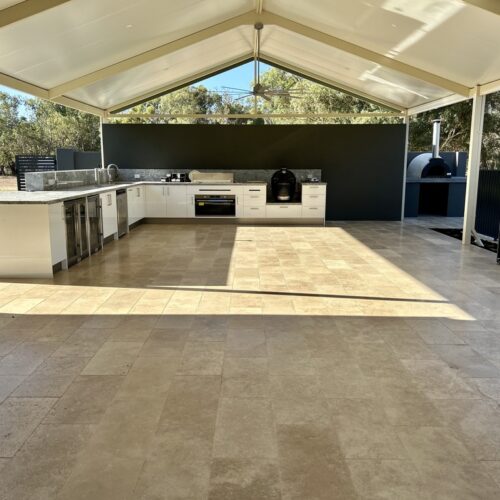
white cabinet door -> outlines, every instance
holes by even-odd
[[[100,194],[100,200],[102,208],[102,219],[103,239],[118,232],[117,219],[116,191],[111,192]]]
[[[267,218],[290,218],[301,217],[302,210],[302,206],[299,204],[283,204],[285,205],[277,204],[266,204],[266,214]]]
[[[136,215],[138,220],[142,219],[145,217],[146,209],[146,203],[145,186],[141,185],[142,186],[136,186]]]
[[[137,203],[136,198],[137,200],[135,188],[127,188],[127,198],[128,218],[128,222],[129,226],[137,221]]]
[[[188,216],[187,191],[187,186],[176,185],[174,186],[166,186],[167,194],[166,199],[167,207],[167,211],[166,216],[170,218],[184,218]]]
[[[163,218],[167,216],[166,187],[167,186],[157,185],[147,185],[146,188],[146,217],[157,218],[163,217]]]

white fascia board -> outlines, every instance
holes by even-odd
[[[408,114],[410,116],[425,112],[440,108],[460,102],[464,101],[469,99],[469,97],[455,94],[448,96],[419,105],[408,109]]]

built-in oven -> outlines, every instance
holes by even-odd
[[[236,195],[230,194],[203,194],[205,195],[196,194],[194,198],[195,206],[195,217],[234,217],[236,214]]]

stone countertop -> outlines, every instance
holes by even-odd
[[[428,177],[424,178],[416,178],[418,179],[410,178],[406,179],[406,183],[432,184],[443,183],[447,184],[456,183],[466,183],[467,179],[466,177]]]
[[[34,191],[30,192],[24,191],[8,191],[0,192],[0,204],[48,204],[59,203],[77,198],[90,196],[120,189],[125,189],[140,185],[166,185],[170,186],[181,185],[239,186],[244,185],[265,185],[268,183],[255,181],[239,183],[225,183],[173,182],[149,181],[130,182],[116,183],[99,186],[82,186],[65,190],[55,191]],[[323,182],[317,183],[306,183],[309,184],[327,184]]]

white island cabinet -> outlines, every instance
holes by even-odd
[[[0,234],[2,235],[0,247],[0,277],[5,278],[49,278],[53,276],[53,266],[59,264],[63,268],[67,268],[66,235],[65,216],[63,203],[43,204],[21,203],[17,204],[0,204]]]

